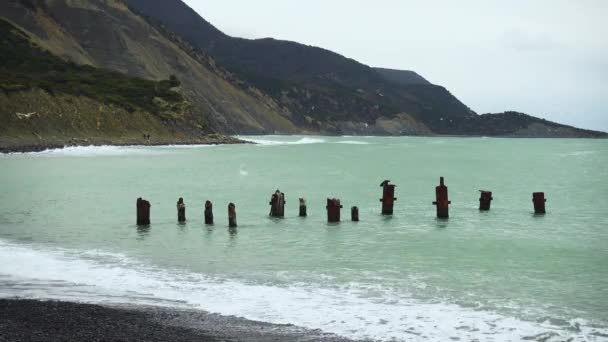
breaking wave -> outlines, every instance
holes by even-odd
[[[111,253],[98,250],[79,251],[18,244],[0,240],[0,297],[51,299],[104,304],[139,304],[181,308],[191,308],[267,322],[284,324],[288,323],[358,339],[445,341],[449,340],[512,341],[526,340],[551,341],[585,341],[608,334],[608,329],[590,326],[586,321],[579,319],[558,324],[551,320],[532,322],[493,313],[441,302],[423,303],[396,293],[379,285],[370,290],[369,285],[353,283],[328,288],[311,283],[300,283],[284,286],[249,283],[228,279],[222,279],[188,271],[165,269],[146,264],[119,253]]]
[[[243,140],[248,141],[264,146],[287,145],[297,145],[314,144],[325,143],[326,141],[325,139],[308,137],[301,138],[297,140],[293,140],[288,137],[284,137],[273,139],[270,137],[238,137]]]
[[[27,152],[23,153],[19,152],[5,154],[8,156],[17,156],[21,155],[25,156],[42,157],[64,156],[83,157],[113,156],[136,155],[158,155],[170,153],[173,151],[188,149],[207,148],[221,145],[171,145],[149,146],[123,146],[104,145],[100,146],[70,146],[62,148],[49,149],[38,152]]]

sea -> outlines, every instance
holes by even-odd
[[[35,153],[0,154],[0,298],[52,299],[86,303],[147,305],[198,310],[278,324],[291,324],[355,339],[390,341],[608,341],[608,140],[573,139],[519,139],[428,137],[392,137],[240,136],[256,144],[216,146],[128,146],[72,147]],[[451,203],[449,220],[438,220],[433,202],[439,178],[444,176]],[[388,180],[397,185],[394,215],[381,216],[382,181]],[[277,188],[286,194],[285,219],[269,218],[269,199]],[[141,197],[151,202],[151,226],[136,226],[136,199]],[[343,206],[341,223],[327,223],[326,198],[339,198]],[[547,214],[534,215],[532,192],[545,192]],[[489,212],[479,212],[479,190],[493,191],[493,204]],[[215,225],[205,227],[203,215],[205,200],[213,202]],[[227,204],[236,204],[238,229],[228,229]],[[176,202],[182,196],[186,205],[187,224],[178,224]],[[298,217],[298,198],[307,200],[308,217]],[[360,222],[350,222],[350,207],[358,206]]]

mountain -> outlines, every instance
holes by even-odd
[[[179,0],[5,0],[0,2],[1,35],[0,98],[0,149],[14,149],[18,146],[35,149],[51,145],[99,143],[118,144],[142,143],[142,136],[150,134],[143,142],[155,144],[172,143],[235,142],[230,139],[211,134],[262,134],[277,133],[389,135],[451,135],[600,137],[603,133],[575,129],[514,112],[492,115],[477,115],[444,88],[430,83],[414,72],[370,67],[325,49],[271,39],[250,40],[230,37],[220,31]]]
[[[203,134],[186,120],[193,107],[176,89],[181,83],[173,76],[166,80],[154,81],[127,76],[120,73],[68,62],[40,48],[27,33],[0,18],[0,55],[3,62],[0,68],[0,151],[28,151],[70,145],[107,144],[134,144],[143,142],[151,144],[186,143],[235,143],[236,139],[214,135]],[[150,135],[149,139],[143,138],[143,134]]]
[[[290,120],[289,112],[280,107],[274,100],[218,65],[212,57],[193,49],[190,45],[174,34],[150,23],[140,16],[131,12],[123,2],[118,0],[91,0],[85,1],[63,0],[5,0],[0,3],[0,16],[26,32],[36,44],[67,61],[122,73],[129,76],[158,81],[174,76],[182,83],[178,90],[192,105],[192,109],[183,120],[202,132],[247,133],[272,133],[276,131],[293,134],[297,129]]]
[[[444,88],[425,82],[406,84],[394,83],[373,68],[325,49],[270,38],[253,40],[230,37],[220,31],[179,0],[156,1],[140,0],[125,0],[134,10],[161,22],[170,30],[179,35],[195,47],[212,55],[222,64],[271,96],[293,113],[299,125],[311,124],[311,129],[318,127],[321,131],[345,133],[343,127],[350,124],[373,126],[378,119],[390,119],[405,115],[424,124],[433,123],[432,119],[446,116],[467,117],[475,114]]]
[[[375,70],[387,80],[394,83],[402,85],[420,84],[425,85],[430,85],[431,83],[421,76],[414,71],[406,70],[400,70],[381,68],[375,68]]]
[[[602,133],[581,130],[548,122],[528,116],[526,120],[512,112],[506,112],[495,117],[477,115],[443,87],[432,84],[414,72],[409,71],[373,68],[325,49],[292,42],[268,38],[251,40],[227,36],[180,0],[151,1],[147,0],[124,0],[135,11],[158,21],[198,49],[205,51],[216,58],[220,63],[263,91],[292,113],[292,121],[302,129],[329,134],[358,134],[425,135],[429,134],[466,135],[493,135],[516,136],[528,134],[532,136],[556,136],[554,127],[561,127],[560,136],[606,136]],[[540,130],[529,129],[522,123],[540,125],[547,128]],[[499,123],[502,127],[488,127],[490,123]]]

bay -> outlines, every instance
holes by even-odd
[[[355,338],[443,340],[448,338],[510,340],[541,334],[556,334],[578,340],[601,339],[608,331],[608,196],[608,144],[605,140],[371,137],[246,136],[257,145],[132,147],[77,147],[42,152],[0,155],[0,255],[0,296],[183,306],[274,323],[289,323]],[[433,202],[440,175],[445,177],[452,203],[449,220],[436,220]],[[380,216],[381,182],[387,178],[397,185],[394,217]],[[286,194],[286,219],[268,218],[270,195],[278,188]],[[135,199],[143,197],[152,203],[151,227],[135,226]],[[341,224],[327,224],[325,202],[328,197],[341,198],[343,206]],[[546,192],[547,215],[533,215],[532,195],[536,191]],[[478,212],[480,189],[494,191],[491,212]],[[232,234],[227,227],[227,203],[235,202],[239,226]],[[204,200],[213,201],[216,225],[208,228],[203,223]],[[178,225],[175,204],[180,196],[186,201],[188,224]],[[298,218],[298,197],[307,198],[309,217]],[[361,222],[349,222],[350,206],[359,206]]]

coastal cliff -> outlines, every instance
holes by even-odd
[[[0,67],[0,150],[31,150],[75,144],[146,144],[239,142],[224,135],[242,134],[388,135],[605,138],[608,134],[559,124],[516,112],[478,115],[443,87],[431,83],[413,71],[373,68],[330,51],[293,42],[270,39],[249,40],[231,37],[218,30],[179,0],[158,1],[122,0],[59,1],[43,0],[7,0],[0,3],[0,56],[4,62]]]

